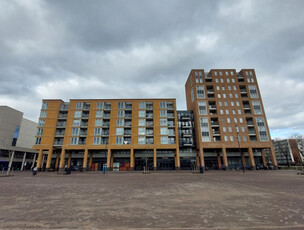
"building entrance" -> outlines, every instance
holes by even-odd
[[[174,170],[175,168],[175,162],[174,157],[158,157],[157,160],[157,170]]]

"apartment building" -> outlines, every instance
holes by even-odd
[[[33,148],[39,151],[37,162],[38,168],[42,165],[42,161],[45,155],[46,160],[45,167],[47,170],[58,169],[61,171],[66,167],[78,166],[86,170],[90,169],[97,170],[105,163],[110,170],[113,169],[113,164],[118,164],[121,170],[141,170],[146,167],[152,170],[173,169],[179,169],[180,165],[176,103],[175,99],[73,99],[68,102],[60,100],[43,100],[38,126],[38,130],[36,138],[36,142]]]
[[[195,128],[197,155],[199,159],[200,170],[203,172],[206,167],[228,169],[244,167],[255,168],[257,164],[267,164],[265,154],[265,149],[269,150],[273,164],[277,167],[277,164],[271,139],[261,96],[258,85],[254,69],[243,69],[239,72],[233,69],[212,69],[208,74],[202,69],[193,69],[190,73],[185,85],[187,106],[187,110],[193,111]]]
[[[283,140],[273,140],[273,143],[276,157],[278,165],[289,165],[300,164],[298,163],[304,162],[304,140],[302,139],[285,139]]]

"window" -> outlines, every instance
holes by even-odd
[[[238,123],[238,119],[236,118],[234,118],[234,123],[237,124]],[[238,128],[237,127],[237,129],[238,129]]]
[[[82,109],[83,107],[83,102],[77,102],[75,108],[78,109]]]
[[[121,145],[123,144],[123,137],[116,137],[115,142],[116,144]]]
[[[161,136],[161,144],[168,144],[168,136]]]
[[[264,121],[264,118],[262,117],[256,117],[257,127],[258,125],[258,130],[260,137],[261,141],[268,141],[268,137]]]
[[[231,101],[231,106],[234,106],[234,101]]]
[[[235,83],[235,79],[233,77],[232,79],[232,83]]]
[[[104,103],[102,102],[98,102],[97,105],[96,109],[104,109]]]
[[[221,98],[221,94],[218,94],[218,98]]]
[[[251,98],[258,98],[259,97],[258,94],[257,89],[255,85],[250,85],[248,86]]]
[[[229,115],[229,110],[226,110],[226,114]]]
[[[216,86],[216,88],[219,92],[220,89],[220,86]]]
[[[71,145],[77,145],[79,141],[79,137],[71,137],[70,142]]]
[[[232,90],[231,86],[228,86],[228,89],[229,91]]]
[[[230,83],[230,79],[228,77],[227,79],[227,83]]]
[[[146,107],[146,102],[139,102],[139,108],[141,109],[145,109]]]
[[[146,144],[146,137],[140,136],[142,137],[138,137],[138,144]]]
[[[226,127],[223,127],[223,132],[227,132],[227,131]]]
[[[38,126],[42,127],[45,126],[45,120],[39,120]]]
[[[40,118],[46,118],[47,114],[47,111],[41,111],[40,116]]]
[[[160,108],[163,109],[167,108],[167,102],[160,102]]]
[[[94,128],[94,135],[101,135],[102,133],[102,128]]]
[[[75,119],[73,122],[73,127],[81,126],[80,125],[81,120],[79,119]]]
[[[245,132],[245,127],[241,126],[241,131],[244,132]]]
[[[200,83],[203,83],[202,72],[199,72]]]
[[[230,125],[228,128],[229,132],[232,132],[232,127]]]
[[[199,115],[207,115],[206,102],[207,101],[198,101],[199,113]]]
[[[103,120],[101,119],[96,119],[95,122],[95,126],[102,126]]]
[[[215,80],[216,83],[219,83],[219,81],[217,77]]]
[[[94,145],[100,145],[101,143],[101,137],[94,137],[93,142]]]
[[[138,135],[145,135],[146,133],[146,128],[141,127],[139,128],[138,129]]]
[[[227,71],[225,72],[226,76],[229,76],[229,72]]]
[[[224,81],[221,77],[220,82],[223,83],[224,83]]]
[[[235,75],[234,74],[233,71],[230,71],[231,76]]]
[[[230,141],[234,141],[234,137],[232,136],[230,136]]]
[[[118,102],[118,109],[124,109],[125,107],[125,102]]]
[[[224,92],[223,97],[224,98],[226,98],[226,94]]]
[[[228,106],[228,102],[226,101],[224,101],[224,106]]]
[[[198,72],[195,72],[196,82],[197,83],[199,83],[198,74]]]
[[[194,100],[194,95],[193,88],[191,88],[191,102],[195,101]]]
[[[227,141],[228,141],[228,137],[226,136],[224,136],[224,140]]]
[[[43,134],[43,128],[38,128],[37,130],[37,134],[38,136],[42,136]]]
[[[48,109],[48,102],[43,102],[42,104],[42,108],[40,109]]]
[[[241,110],[238,110],[238,114],[241,115]]]
[[[214,75],[217,76],[218,75],[216,70],[215,72],[214,70]]]
[[[117,117],[124,117],[125,115],[125,111],[123,110],[118,110],[117,113]]]
[[[97,110],[96,113],[96,117],[103,117],[103,111],[101,110]]]
[[[234,116],[236,113],[236,112],[233,108],[232,112]]]
[[[200,99],[204,99],[205,97],[204,86],[197,86],[196,90],[197,88],[197,98]]]
[[[260,101],[252,101],[254,112],[254,114],[259,115],[257,114],[262,114],[261,105],[260,106]]]
[[[236,98],[238,98],[238,94],[236,92],[235,97]]]
[[[221,109],[220,112],[220,114],[224,114],[224,110]]]
[[[72,128],[72,135],[74,136],[78,136],[80,132],[80,128]]]
[[[160,119],[160,126],[167,126],[167,119]]]
[[[80,118],[82,115],[82,111],[75,111],[74,114],[75,119],[76,118]]]
[[[167,110],[160,110],[160,117],[167,117]]]
[[[124,131],[124,128],[116,128],[116,135],[123,135]]]
[[[237,89],[237,87],[235,86],[233,86],[233,90],[236,91]]]
[[[146,117],[146,111],[144,110],[140,110],[138,111],[139,117]]]
[[[222,106],[223,105],[221,100],[220,102],[219,100],[219,106]]]
[[[243,141],[247,141],[247,138],[244,134],[243,139]]]
[[[223,85],[222,88],[223,92],[225,89],[225,87]]]
[[[141,126],[146,126],[146,120],[144,119],[139,119],[138,121],[138,125]]]
[[[230,118],[227,118],[227,123],[231,123],[231,122]]]
[[[35,143],[36,145],[40,145],[41,143],[41,137],[37,137],[39,138],[36,138],[36,142]]]
[[[200,123],[202,138],[202,142],[210,142],[209,124],[208,119],[209,118],[200,118]]]
[[[168,135],[168,128],[166,127],[161,127],[160,130],[160,134],[163,135]]]
[[[239,118],[241,124],[242,122],[243,124],[243,118]]]
[[[239,101],[236,101],[236,105],[239,106],[240,106],[240,105]]]
[[[223,75],[221,70],[220,72],[219,70],[219,75],[222,76]]]

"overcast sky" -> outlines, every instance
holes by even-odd
[[[26,118],[38,121],[42,99],[55,98],[66,100],[73,98],[149,98],[168,97],[177,99],[178,109],[186,109],[184,85],[191,69],[204,69],[229,68],[239,70],[243,68],[251,68],[255,69],[263,99],[272,137],[287,137],[296,132],[304,133],[304,38],[304,0],[273,1],[261,0],[204,1],[200,0],[138,0],[118,1],[114,0],[104,1],[51,0],[47,1],[29,0],[0,0],[0,105],[7,105],[23,112]]]

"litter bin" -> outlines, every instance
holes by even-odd
[[[105,174],[107,170],[107,165],[105,164],[104,163],[102,168],[103,174]]]

